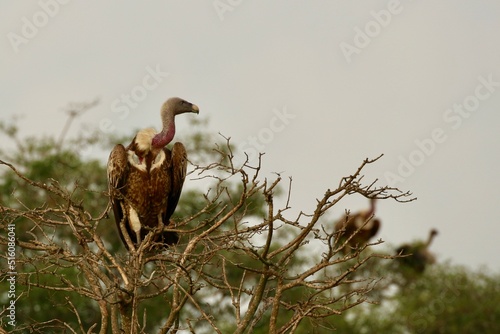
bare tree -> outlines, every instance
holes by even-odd
[[[194,333],[215,332],[253,333],[255,327],[266,326],[270,333],[294,333],[306,319],[315,322],[330,317],[369,300],[368,293],[374,289],[380,277],[364,277],[355,275],[361,267],[377,258],[389,259],[393,257],[366,250],[381,241],[358,247],[348,254],[341,252],[351,238],[339,238],[343,231],[336,231],[332,223],[324,219],[325,214],[345,196],[359,194],[368,198],[386,199],[391,198],[402,202],[410,200],[412,195],[387,186],[376,186],[376,180],[363,186],[363,169],[380,158],[366,159],[352,175],[342,178],[334,190],[326,190],[312,213],[301,212],[290,218],[291,178],[285,182],[279,174],[272,180],[261,178],[261,157],[255,166],[246,161],[237,166],[229,142],[226,138],[225,146],[215,148],[219,159],[206,165],[195,164],[191,174],[192,181],[210,185],[202,197],[206,205],[193,215],[175,223],[175,230],[182,236],[179,244],[165,250],[159,249],[152,236],[162,230],[151,231],[139,246],[126,253],[113,253],[98,230],[99,224],[110,224],[107,207],[97,216],[92,216],[85,208],[85,204],[74,199],[71,193],[55,181],[44,183],[31,180],[9,163],[0,161],[37,192],[42,192],[48,197],[58,197],[56,204],[31,208],[23,206],[9,207],[0,204],[0,223],[3,231],[20,220],[29,222],[30,229],[16,232],[16,249],[17,283],[25,288],[16,298],[28,298],[37,289],[66,293],[60,302],[73,313],[75,321],[53,318],[20,322],[14,328],[3,320],[2,327],[14,333],[29,331],[42,333],[56,328],[71,333],[152,333],[151,328],[158,333],[174,333],[182,330]],[[87,324],[81,305],[75,305],[74,295],[82,298],[100,314],[100,320]],[[257,198],[264,198],[266,213],[263,219],[250,219],[250,208]],[[287,189],[282,206],[278,205],[275,196],[279,186]],[[152,300],[160,301],[162,311],[159,316],[149,305]],[[0,244],[7,247],[10,239],[2,233]],[[9,269],[2,266],[2,277],[7,277]],[[9,313],[5,306],[1,317]],[[69,275],[72,270],[77,274]]]

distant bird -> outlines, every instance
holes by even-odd
[[[411,244],[405,244],[396,249],[396,255],[407,255],[407,256],[398,258],[398,261],[404,266],[408,268],[412,269],[417,273],[423,273],[427,265],[435,263],[435,256],[429,251],[429,247],[432,242],[434,238],[439,232],[435,229],[431,229],[428,239],[424,242],[422,241]]]
[[[335,223],[335,230],[340,237],[339,243],[342,244],[350,237],[352,238],[347,243],[345,248],[350,248],[351,249],[362,246],[368,243],[370,239],[376,235],[380,227],[381,222],[378,218],[372,217],[374,215],[376,207],[375,208],[376,198],[370,198],[370,207],[369,209],[352,215],[344,216]],[[342,251],[349,252],[345,249]],[[366,225],[362,225],[366,223]]]
[[[170,219],[178,203],[186,174],[187,156],[184,144],[176,142],[170,150],[165,147],[171,142],[175,134],[175,116],[184,113],[199,113],[199,108],[195,105],[180,98],[175,97],[167,100],[161,108],[162,130],[158,133],[152,128],[147,128],[139,131],[131,142],[126,148],[121,144],[117,144],[110,153],[107,168],[108,181],[110,197],[119,234],[124,244],[128,248],[127,243],[120,226],[122,223],[134,246],[138,246],[148,233],[152,229],[162,226],[166,227],[170,225]],[[164,232],[154,241],[161,242],[167,246],[177,243],[178,237],[177,232]]]

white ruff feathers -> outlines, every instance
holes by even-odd
[[[155,129],[153,128],[147,128],[139,131],[136,136],[136,142],[139,150],[142,151],[146,152],[151,150],[151,146],[153,137],[157,134]]]
[[[151,170],[154,170],[155,168],[159,168],[164,162],[166,158],[165,154],[163,150],[161,150],[158,155],[157,155],[153,164],[151,167]]]

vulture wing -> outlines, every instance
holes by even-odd
[[[120,223],[124,217],[123,209],[122,208],[123,197],[121,190],[125,185],[129,169],[126,150],[123,145],[117,143],[110,154],[107,166],[108,186],[110,198],[114,213],[116,223],[120,237],[126,246],[126,243],[120,227]],[[124,225],[128,228],[128,223]]]
[[[170,219],[175,210],[179,200],[186,175],[187,165],[187,154],[184,146],[182,143],[176,142],[173,147],[171,152],[165,149],[166,156],[169,163],[165,164],[166,171],[171,177],[171,188],[168,197],[166,209],[163,219],[164,224],[168,226],[170,222]],[[177,243],[178,239],[177,233],[173,232],[165,232],[162,236],[164,243],[169,245],[172,244]]]

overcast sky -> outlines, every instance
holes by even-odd
[[[37,2],[2,2],[1,39],[0,118],[4,120],[14,115],[24,115],[20,123],[24,135],[47,133],[59,134],[66,119],[63,110],[70,102],[84,102],[100,97],[100,105],[88,112],[72,130],[76,131],[81,123],[109,132],[128,134],[138,127],[160,126],[159,107],[170,96],[180,96],[198,105],[201,117],[209,117],[209,130],[232,137],[232,143],[250,152],[265,151],[265,171],[293,177],[292,207],[311,211],[327,188],[334,188],[342,177],[354,172],[364,158],[385,155],[366,170],[366,179],[412,191],[418,200],[409,204],[381,201],[377,214],[383,223],[379,236],[392,245],[426,237],[430,228],[437,228],[440,233],[432,246],[440,261],[499,269],[500,237],[500,134],[500,2],[496,1],[262,1],[221,0],[195,1],[84,1],[41,0]],[[354,211],[368,206],[367,199],[357,196],[340,203],[329,216],[336,218],[347,208]],[[177,117],[178,133],[189,132],[187,118],[195,115]]]

